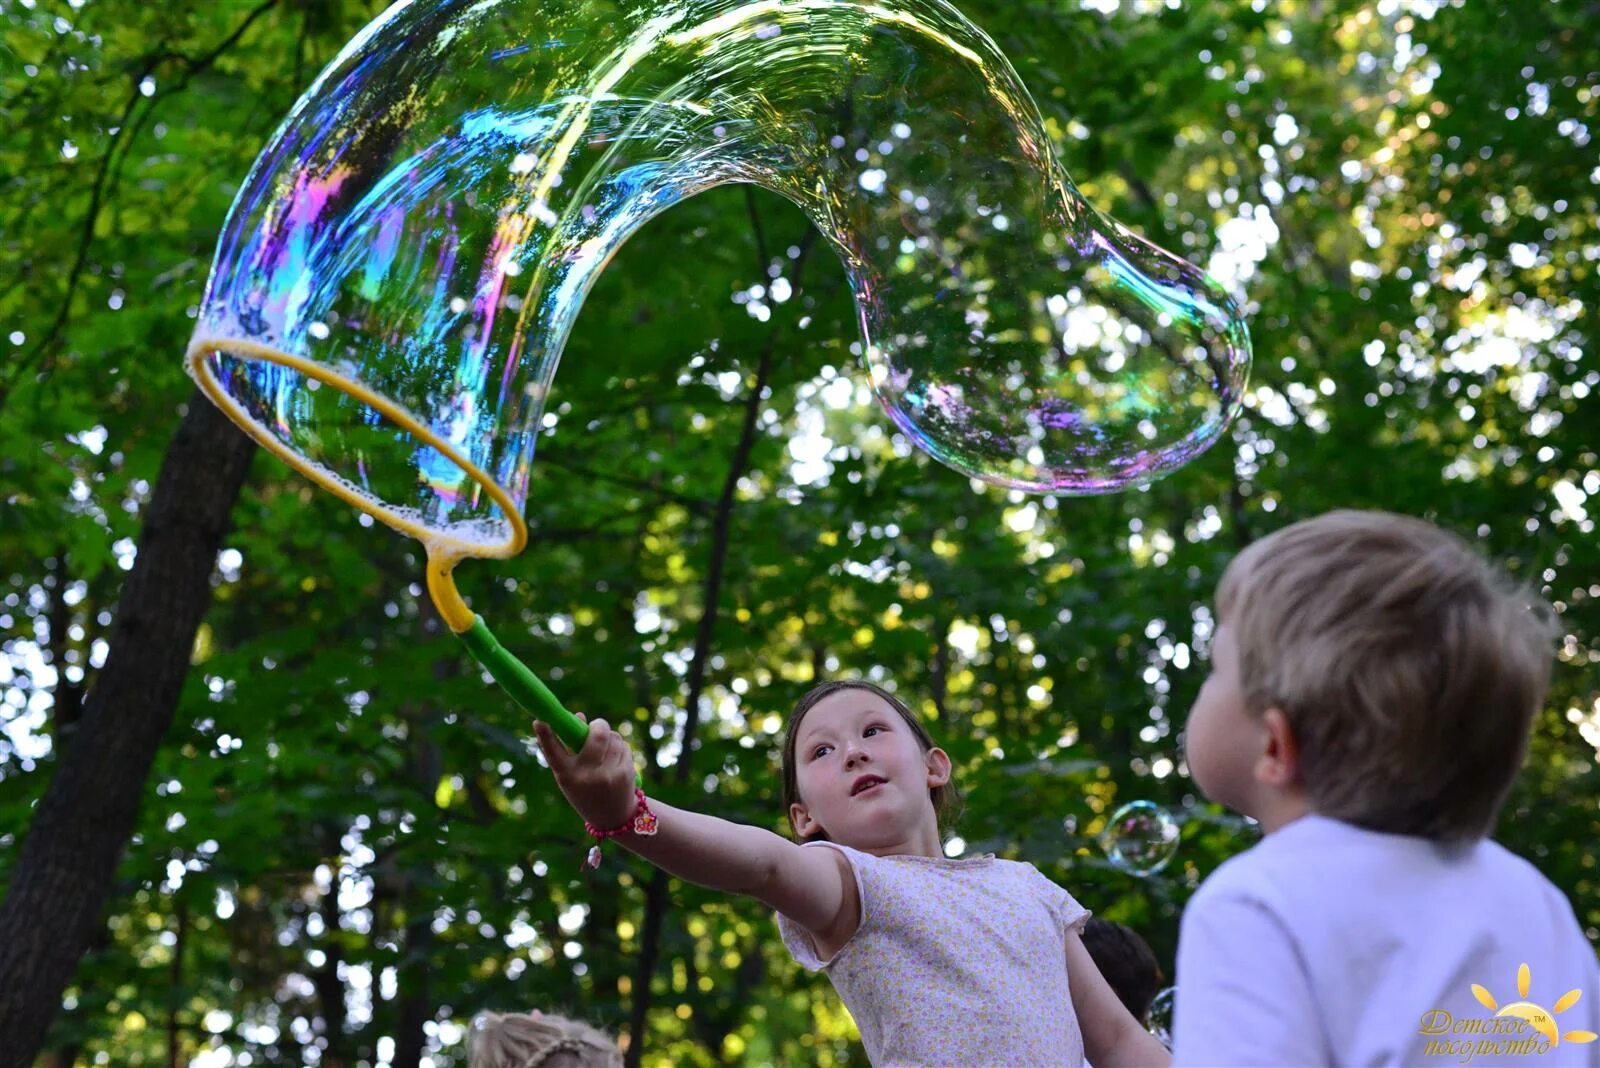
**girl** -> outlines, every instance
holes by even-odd
[[[1167,1051],[1135,1021],[1100,975],[1079,938],[1088,912],[1030,865],[993,858],[946,859],[942,849],[937,813],[953,796],[950,759],[931,739],[913,713],[892,694],[865,682],[836,682],[817,687],[798,702],[786,729],[783,764],[785,803],[797,845],[768,831],[651,802],[634,785],[634,759],[627,745],[602,719],[594,722],[581,752],[571,754],[542,722],[535,734],[562,790],[596,839],[610,838],[675,876],[718,890],[750,896],[776,910],[785,946],[808,971],[825,970],[857,1024],[870,1059],[875,1065],[1078,1065],[1086,1053],[1096,1067],[1169,1064]]]

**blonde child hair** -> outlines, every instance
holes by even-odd
[[[1463,539],[1422,520],[1386,512],[1339,510],[1296,523],[1250,545],[1227,567],[1217,594],[1218,619],[1234,634],[1245,709],[1257,717],[1270,707],[1281,708],[1298,740],[1304,790],[1315,812],[1372,830],[1449,841],[1489,835],[1525,756],[1531,724],[1547,690],[1553,657],[1554,616],[1536,594],[1513,581]]]
[[[474,1020],[469,1041],[469,1068],[622,1068],[623,1057],[616,1043],[603,1033],[588,1024],[561,1016],[537,1012],[502,1014],[493,1012],[481,1014]]]

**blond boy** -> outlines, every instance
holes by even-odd
[[[1531,723],[1545,696],[1552,659],[1552,617],[1539,600],[1511,583],[1462,540],[1420,520],[1378,512],[1339,511],[1292,525],[1250,546],[1230,565],[1219,586],[1211,672],[1188,719],[1185,747],[1190,772],[1205,796],[1260,821],[1263,841],[1220,867],[1195,895],[1183,918],[1177,966],[1174,1065],[1600,1064],[1600,978],[1595,955],[1564,896],[1531,865],[1488,839],[1525,754]]]

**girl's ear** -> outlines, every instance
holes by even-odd
[[[789,818],[796,837],[802,841],[822,831],[820,823],[813,819],[804,805],[797,802],[790,805]]]
[[[944,750],[934,746],[926,753],[926,761],[928,773],[928,780],[927,784],[930,788],[945,785],[950,781],[952,769],[952,762]]]

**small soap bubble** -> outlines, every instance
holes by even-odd
[[[1170,812],[1154,802],[1141,800],[1123,805],[1113,813],[1101,835],[1101,844],[1111,864],[1135,876],[1151,876],[1162,870],[1175,855],[1179,841],[1180,827]]]
[[[1145,1024],[1147,1030],[1170,1050],[1173,1044],[1172,1034],[1176,987],[1168,987],[1155,994],[1146,1013]]]
[[[1078,821],[1076,816],[1069,816],[1064,819],[1062,824],[1064,833],[1069,836],[1075,835],[1078,827]]]

